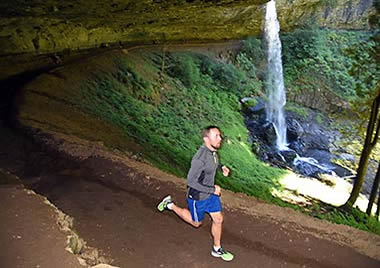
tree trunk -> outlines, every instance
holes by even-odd
[[[371,113],[367,129],[366,135],[365,142],[360,159],[356,177],[355,179],[353,188],[349,198],[346,202],[342,207],[345,208],[351,208],[356,201],[359,195],[365,176],[369,160],[370,154],[372,150],[376,144],[379,133],[380,121],[378,118],[379,107],[380,101],[380,94],[379,92],[372,104]]]
[[[376,175],[372,188],[370,196],[366,213],[369,215],[371,215],[371,211],[372,211],[373,204],[377,195],[378,187],[379,189],[380,177],[380,162],[378,168]]]
[[[379,219],[380,209],[380,190],[379,193],[377,205],[377,209],[375,214],[377,218],[378,219]]]

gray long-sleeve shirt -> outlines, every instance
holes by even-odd
[[[204,145],[199,148],[199,149],[192,159],[191,166],[187,176],[187,184],[188,188],[187,195],[190,198],[197,200],[203,200],[208,198],[215,190],[214,183],[215,185],[215,179],[216,171],[218,167],[218,157],[216,151],[212,151]]]

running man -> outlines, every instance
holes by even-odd
[[[230,172],[229,168],[223,165],[219,165],[217,151],[221,146],[222,138],[220,129],[216,126],[208,126],[202,130],[203,145],[199,149],[192,159],[191,166],[187,176],[187,199],[188,209],[179,207],[173,203],[170,195],[166,196],[157,206],[158,210],[162,213],[165,209],[174,211],[178,216],[186,222],[197,228],[201,226],[206,212],[210,215],[212,219],[211,233],[213,237],[214,243],[210,254],[215,257],[219,257],[226,261],[231,261],[234,256],[229,252],[223,249],[221,245],[222,227],[223,219],[222,208],[220,200],[221,190],[220,186],[215,185],[215,175],[218,168],[222,170],[224,176],[228,176]]]

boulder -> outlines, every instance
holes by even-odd
[[[298,139],[297,140],[290,142],[289,143],[288,148],[293,150],[299,154],[299,155],[303,155],[305,152],[305,144],[301,141],[303,140]]]
[[[329,149],[329,137],[322,132],[320,131],[316,131],[318,132],[308,133],[308,135],[304,135],[302,141],[303,139],[306,148],[309,149],[316,149],[328,151]]]
[[[280,153],[284,158],[286,161],[286,162],[291,164],[297,156],[297,153],[293,150],[284,150],[286,151],[281,151]]]
[[[342,177],[349,177],[353,175],[353,174],[350,170],[339,165],[335,163],[332,163],[333,167],[332,170],[337,176]]]
[[[248,108],[248,112],[254,114],[265,114],[265,102],[261,99],[256,99],[256,102],[257,104],[253,106],[249,107]]]
[[[338,155],[339,158],[346,161],[355,162],[356,160],[354,155],[346,153],[342,153]]]
[[[293,118],[289,118],[291,119],[287,120],[287,136],[288,142],[290,142],[298,140],[299,137],[303,136],[304,132],[304,130],[300,123],[295,119]]]
[[[264,138],[266,142],[270,145],[275,146],[276,144],[277,137],[276,133],[275,128],[273,125],[273,123],[269,123],[269,122],[264,125],[262,131],[263,129]]]
[[[329,163],[331,159],[331,155],[329,151],[328,150],[314,149],[310,149],[312,150],[308,150],[304,155],[306,157],[310,157],[315,159],[320,163]]]

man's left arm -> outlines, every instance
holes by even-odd
[[[226,166],[222,164],[219,164],[218,167],[222,172],[225,177],[227,177],[229,175],[230,171],[230,169]]]

